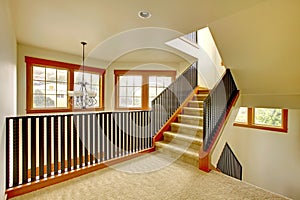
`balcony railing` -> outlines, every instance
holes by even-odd
[[[150,111],[135,111],[131,112],[105,112],[97,113],[57,115],[10,117],[6,118],[6,187],[7,189],[43,179],[70,172],[74,170],[84,168],[107,161],[136,153],[151,147],[153,135],[150,128]]]

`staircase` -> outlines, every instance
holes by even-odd
[[[168,155],[173,158],[178,159],[195,166],[199,168],[199,154],[200,148],[203,142],[203,101],[207,96],[209,91],[205,88],[201,88],[194,95],[192,99],[188,103],[182,110],[181,114],[177,115],[177,122],[170,123],[170,130],[163,132],[164,140],[162,141],[155,142],[156,150]]]

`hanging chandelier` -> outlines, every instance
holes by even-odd
[[[96,98],[97,94],[95,91],[89,91],[86,87],[90,84],[87,82],[85,82],[84,77],[84,72],[85,50],[85,45],[88,43],[84,42],[81,42],[83,50],[82,57],[82,78],[80,82],[78,82],[79,88],[81,88],[77,91],[68,91],[68,94],[70,98],[70,103],[81,109],[85,109],[88,107],[94,106],[97,102]]]

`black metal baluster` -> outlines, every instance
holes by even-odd
[[[44,138],[45,140],[44,134],[45,136],[44,131],[44,117],[40,117],[38,118],[39,124],[39,178],[40,180],[44,178],[44,166],[45,168],[44,161],[44,155],[45,151]]]
[[[61,116],[60,120],[61,138],[61,163],[60,170],[61,168],[61,173],[64,173],[65,171],[65,116]]]
[[[9,183],[11,174],[10,165],[11,156],[10,153],[10,149],[13,144],[12,145],[10,141],[11,135],[11,134],[14,135],[14,128],[12,134],[10,131],[10,120],[11,120],[10,118],[6,118],[6,188],[7,190],[10,186]]]
[[[96,114],[93,115],[94,125],[94,157],[95,163],[98,163],[99,157],[98,152],[99,154],[99,144],[98,146],[99,142],[98,144],[99,140],[99,131],[98,126],[99,124],[98,119],[98,115]]]
[[[99,134],[99,143],[100,145],[99,150],[100,162],[104,161],[103,160],[103,156],[104,148],[103,150],[104,145],[103,142],[104,144],[103,139],[104,135],[103,122],[103,114],[101,114],[103,113],[99,114],[99,129],[100,127]]]
[[[28,119],[26,116],[25,118],[21,118],[22,126],[22,162],[22,174],[23,174],[22,178],[22,182],[23,184],[28,183]]]
[[[36,152],[37,148],[36,147],[36,117],[32,117],[31,120],[31,182],[35,181],[36,179]]]
[[[72,121],[72,117],[73,116],[69,115],[67,117],[67,132],[66,130],[67,136],[67,171],[71,171],[71,165],[72,167],[71,160],[71,147],[72,149],[71,141],[72,143],[71,136],[72,127],[71,123]]]
[[[77,158],[78,160],[77,152],[77,148],[78,142],[77,137],[78,139],[77,125],[78,121],[77,118],[78,120],[78,115],[73,115],[73,148],[72,146],[73,150],[73,168],[74,170],[77,169]]]
[[[55,116],[54,119],[54,175],[57,175],[58,173],[58,116]]]
[[[77,127],[78,126],[79,142],[78,153],[79,151],[79,167],[81,168],[83,165],[83,139],[84,141],[83,132],[83,116],[81,113],[78,117],[78,123]]]
[[[89,139],[90,155],[90,165],[92,165],[94,160],[94,128],[93,126],[94,122],[93,118],[93,114],[89,114],[89,134],[90,138]]]
[[[88,124],[89,124],[88,121],[88,116],[86,113],[84,116],[84,151],[85,151],[84,155],[85,166],[88,166],[89,158],[88,146],[89,144],[89,139]]]
[[[104,134],[104,160],[105,162],[108,158],[107,146],[108,140],[108,136],[109,132],[108,134],[107,121],[107,114],[104,114],[104,122],[103,126]]]
[[[45,119],[47,119],[47,177],[51,177],[51,154],[52,150],[51,143],[51,133],[52,129],[51,125],[52,127],[51,117],[49,116]]]
[[[14,118],[13,121],[13,187],[18,186],[19,184],[19,150],[20,146],[19,141],[19,120],[18,118]]]

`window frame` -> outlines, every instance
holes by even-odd
[[[172,82],[175,80],[176,76],[176,70],[114,70],[115,86],[115,109],[118,110],[150,110],[149,103],[149,77],[152,76],[167,76],[172,78]],[[137,75],[142,76],[142,100],[141,98],[142,106],[140,107],[120,107],[119,104],[119,80],[120,76],[124,76],[125,75],[131,76],[131,75],[135,76]]]
[[[104,82],[106,69],[103,69],[86,66],[84,68],[85,72],[96,73],[100,75],[101,79],[99,79],[99,85],[101,85],[99,88],[99,101],[99,107],[95,107],[89,108],[82,110],[83,109],[74,108],[70,102],[70,98],[67,93],[67,108],[33,108],[33,66],[37,66],[49,68],[61,69],[68,70],[67,87],[69,91],[74,89],[74,71],[82,71],[82,65],[67,63],[63,62],[31,57],[25,55],[26,69],[26,114],[39,113],[53,113],[58,112],[89,111],[93,111],[98,110],[96,111],[104,110]]]
[[[255,124],[254,120],[255,118],[255,108],[251,107],[248,107],[247,112],[247,121],[246,123],[238,122],[234,122],[233,125],[235,126],[251,128],[265,130],[280,132],[287,133],[288,129],[288,109],[280,109],[282,110],[281,115],[282,113],[282,126],[280,127],[263,125]],[[271,107],[270,109],[272,109]]]

